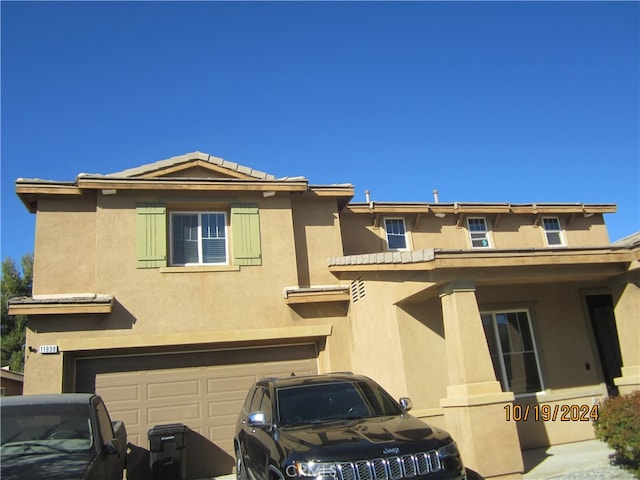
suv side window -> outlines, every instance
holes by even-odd
[[[272,418],[272,410],[270,397],[269,393],[267,389],[263,387],[257,387],[252,399],[248,413],[260,412],[264,412],[266,417],[266,422],[271,422]]]
[[[249,413],[252,413],[260,411],[260,407],[264,393],[264,389],[260,387],[257,387],[254,395],[249,409]]]
[[[260,411],[265,412],[265,419],[267,423],[271,423],[272,419],[272,408],[270,396],[268,389],[264,389],[264,393],[260,407]]]
[[[358,386],[360,390],[365,397],[372,410],[375,415],[397,415],[402,413],[397,404],[393,399],[386,395],[384,391],[374,385],[364,382],[358,382]]]
[[[252,387],[249,391],[245,400],[243,407],[243,411],[247,414],[251,412],[250,408],[251,406],[252,400],[256,392],[256,388]]]

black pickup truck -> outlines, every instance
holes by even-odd
[[[3,480],[33,479],[56,480],[122,480],[126,466],[127,436],[124,424],[120,421],[112,422],[102,398],[93,394],[55,394],[51,395],[31,395],[3,397],[0,402],[1,419],[0,476]]]

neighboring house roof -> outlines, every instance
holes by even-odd
[[[17,372],[11,371],[8,366],[5,366],[0,369],[0,377],[4,380],[11,380],[16,382],[23,383],[24,379],[24,374]]]
[[[621,239],[617,241],[612,244],[613,246],[631,248],[640,246],[640,232],[636,232],[632,234]]]

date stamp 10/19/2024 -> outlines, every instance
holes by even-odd
[[[519,405],[506,405],[504,408],[506,421],[514,421],[518,422],[531,420],[534,421],[552,421],[571,422],[582,421],[586,422],[591,421],[597,421],[598,417],[598,405],[574,404],[558,404],[553,406],[548,404],[524,405]]]

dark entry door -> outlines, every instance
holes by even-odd
[[[610,395],[615,395],[619,392],[612,379],[621,376],[622,359],[620,351],[619,342],[613,307],[612,296],[603,294],[601,295],[592,295],[586,296],[586,300],[590,318],[596,342],[599,353],[606,384]]]

